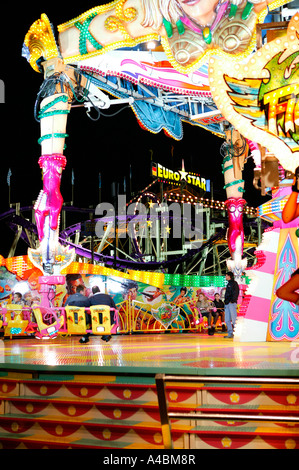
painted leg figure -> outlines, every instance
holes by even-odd
[[[75,255],[74,251],[60,245],[58,238],[60,217],[63,201],[60,188],[62,173],[66,165],[66,158],[63,154],[65,145],[67,119],[71,106],[72,93],[69,89],[69,82],[72,77],[68,77],[66,71],[60,70],[62,66],[61,61],[43,62],[46,78],[38,96],[41,100],[38,116],[40,122],[41,136],[39,140],[41,147],[41,155],[39,163],[43,173],[43,187],[40,192],[34,207],[39,239],[39,247],[35,250],[31,249],[27,252],[33,264],[41,269],[45,276],[56,275],[73,260]]]
[[[282,214],[282,218],[285,223],[288,223],[296,219],[299,215],[299,205],[298,201],[299,185],[299,166],[296,170],[291,193],[283,210]],[[285,283],[278,289],[277,288],[276,294],[280,299],[288,301],[293,303],[299,306],[299,293],[297,292],[299,289],[299,268],[293,272],[293,273],[290,279]]]
[[[43,271],[48,274],[53,274],[53,266],[55,263],[55,257],[57,246],[57,241],[55,236],[59,223],[60,212],[62,207],[63,201],[60,191],[60,186],[61,174],[67,161],[63,155],[44,155],[39,159],[39,163],[43,171],[43,189],[40,194],[35,205],[35,215],[37,226],[43,261]]]
[[[244,181],[242,177],[243,166],[248,152],[248,145],[236,129],[233,129],[226,132],[227,152],[222,164],[227,198],[225,202],[228,214],[229,227],[227,235],[228,245],[231,256],[227,261],[227,266],[229,270],[233,272],[237,281],[241,280],[243,272],[247,265],[247,258],[242,259],[243,255],[244,240],[243,217],[243,211],[246,201],[243,197],[244,191]]]

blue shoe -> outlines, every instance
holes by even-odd
[[[229,334],[225,336],[223,337],[225,338],[232,338],[235,336],[233,334]]]
[[[111,340],[112,336],[110,335],[102,335],[101,338],[103,341],[109,342]]]

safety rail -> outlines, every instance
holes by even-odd
[[[134,300],[130,302],[129,309],[129,328],[130,332],[163,332],[167,329],[171,330],[172,332],[195,331],[201,330],[203,326],[203,319],[200,312],[196,307],[192,301],[179,304],[173,301],[165,301],[165,304],[174,310],[180,310],[177,316],[167,327],[167,322],[163,324],[154,316],[155,310],[151,305],[144,302]]]
[[[268,414],[261,415],[239,414],[225,411],[216,413],[204,412],[169,412],[168,408],[166,392],[166,382],[208,383],[219,384],[223,383],[240,384],[252,384],[261,385],[265,384],[274,385],[299,385],[299,378],[251,377],[221,376],[180,376],[161,374],[156,374],[155,379],[158,401],[163,441],[164,449],[173,449],[173,443],[171,431],[171,419],[210,420],[222,420],[226,421],[230,420],[247,421],[287,422],[294,423],[299,423],[299,416],[292,416],[282,415],[276,416]]]

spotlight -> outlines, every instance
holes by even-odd
[[[146,45],[148,50],[154,50],[157,46],[157,42],[155,41],[148,41]]]

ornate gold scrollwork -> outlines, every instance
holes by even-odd
[[[116,6],[115,11],[115,16],[110,16],[106,19],[105,23],[105,27],[108,31],[113,32],[120,30],[124,36],[130,38],[129,34],[127,32],[124,23],[131,22],[135,20],[137,16],[137,12],[135,8],[132,7],[125,9],[123,7],[126,0],[123,0]]]
[[[46,60],[54,58],[59,56],[59,52],[52,29],[50,22],[46,14],[42,14],[40,19],[39,19],[33,23],[26,35],[24,43],[28,48],[30,56],[29,58],[29,62],[32,67],[35,71],[40,72],[37,62],[38,59],[42,57]]]

